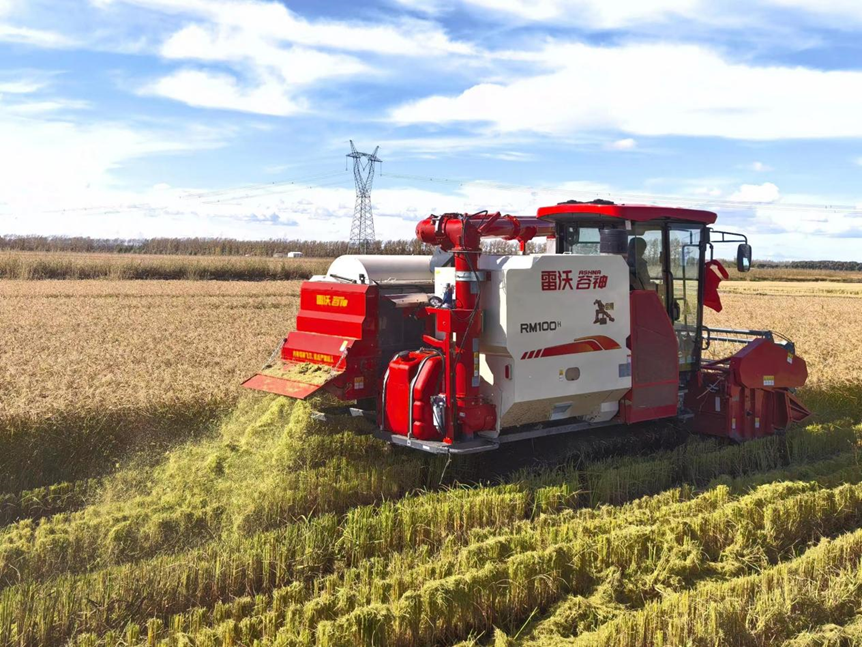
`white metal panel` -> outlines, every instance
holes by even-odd
[[[373,281],[381,283],[389,281],[433,281],[433,274],[431,268],[432,256],[382,255],[346,255],[337,258],[332,262],[327,272],[327,276],[337,276],[359,281],[360,275],[364,275],[367,281]]]
[[[490,280],[483,285],[482,304],[485,316],[482,340],[482,361],[483,393],[497,405],[502,427],[560,417],[563,404],[570,402],[565,417],[580,416],[595,420],[608,419],[617,412],[614,405],[630,387],[630,355],[625,343],[630,331],[629,296],[629,272],[624,260],[620,256],[531,255],[500,257],[481,257],[480,269],[491,270]],[[509,378],[504,376],[508,364]]]

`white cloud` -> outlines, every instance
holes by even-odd
[[[36,112],[20,117],[4,103],[0,101],[0,139],[7,154],[0,157],[0,177],[4,177],[2,220],[5,230],[13,231],[35,227],[42,220],[36,215],[42,212],[87,205],[113,204],[117,170],[128,161],[145,156],[201,150],[219,146],[226,134],[198,127],[176,128],[113,122],[91,118],[76,120],[68,114],[57,115]],[[57,230],[68,230],[69,215],[55,216],[53,221],[49,218],[44,222],[63,223]],[[109,220],[102,214],[103,226]]]
[[[632,138],[625,138],[610,143],[607,145],[607,149],[621,151],[632,150],[637,147],[637,141]]]
[[[648,136],[674,135],[709,136],[755,140],[862,136],[862,72],[838,71],[827,72],[799,67],[757,66],[728,62],[712,51],[698,46],[669,44],[610,47],[553,44],[541,56],[557,70],[505,83],[484,83],[473,86],[457,96],[433,96],[402,105],[391,112],[392,118],[401,124],[471,122],[489,124],[499,132],[531,131],[554,135],[606,129]],[[637,101],[624,100],[619,89],[625,88],[625,96],[637,96]]]
[[[59,98],[46,98],[43,91],[50,87],[54,74],[42,71],[30,70],[11,70],[0,76],[0,111],[10,115],[21,115],[28,116],[44,114],[66,110],[79,110],[88,108],[89,104],[84,101]]]
[[[798,9],[805,12],[817,14],[827,18],[837,26],[842,26],[842,21],[849,19],[853,21],[862,21],[862,5],[856,0],[767,0],[767,3],[786,8]]]
[[[496,12],[507,13],[526,21],[552,21],[577,22],[600,28],[610,28],[621,27],[640,22],[662,20],[675,16],[693,14],[701,4],[700,0],[654,0],[650,2],[640,2],[636,0],[464,0],[465,4]]]
[[[855,163],[860,166],[862,166],[862,156],[859,157],[855,159]]]
[[[170,60],[226,63],[244,83],[232,80],[221,71],[176,72],[148,86],[148,91],[201,107],[215,107],[284,116],[295,113],[303,102],[298,96],[297,86],[310,85],[333,77],[353,77],[377,73],[371,65],[346,52],[369,52],[389,56],[427,57],[472,53],[472,46],[452,41],[437,25],[426,21],[404,18],[389,24],[381,24],[324,20],[310,21],[293,12],[280,2],[255,0],[117,0],[100,0],[101,7],[123,3],[136,5],[162,12],[188,14],[198,20],[181,28],[166,39],[160,50],[162,56]],[[204,92],[202,96],[180,84],[189,79]]]
[[[17,78],[16,80],[4,81],[0,81],[0,95],[5,94],[30,94],[38,91],[47,86],[47,81],[42,78],[30,77],[32,78]]]
[[[140,6],[168,13],[185,13],[205,18],[212,24],[226,27],[275,42],[287,42],[313,47],[425,57],[448,53],[467,54],[474,52],[471,45],[453,40],[433,22],[404,18],[389,24],[381,24],[325,20],[309,21],[297,15],[280,2],[261,0],[101,0],[97,5],[106,6],[122,3]]]
[[[439,14],[452,9],[455,4],[455,0],[391,0],[393,3],[414,11],[426,14],[434,15]]]
[[[775,184],[767,182],[761,185],[744,184],[727,199],[736,202],[767,203],[772,203],[778,201],[780,197],[780,193],[778,188]]]
[[[746,165],[745,168],[757,172],[768,172],[774,169],[770,166],[765,164],[759,161],[755,161],[750,164]]]
[[[848,28],[847,20],[856,23],[862,20],[862,5],[856,0],[757,0],[753,2],[740,2],[710,3],[703,0],[654,0],[650,1],[624,0],[451,0],[447,2],[429,2],[428,14],[451,8],[455,4],[481,12],[485,18],[533,23],[542,23],[584,26],[593,29],[629,29],[650,28],[682,19],[693,23],[762,30],[766,10],[797,10],[834,27]],[[420,10],[424,0],[396,0],[402,5]]]
[[[497,159],[503,161],[519,162],[532,161],[536,159],[533,154],[516,151],[501,151],[503,152],[487,153],[482,153],[481,156],[490,159]]]
[[[711,198],[716,198],[722,195],[722,190],[716,187],[704,186],[706,187],[698,187],[694,188],[691,192],[695,195],[705,196]]]
[[[304,84],[335,76],[348,76],[368,71],[367,66],[353,57],[327,53],[299,47],[281,48],[254,34],[230,28],[208,28],[197,25],[191,25],[177,32],[166,41],[161,51],[163,56],[170,59],[213,61],[244,61],[268,70],[276,71],[288,85]]]
[[[272,79],[265,79],[250,87],[241,86],[232,75],[197,70],[185,69],[173,73],[158,80],[142,89],[143,94],[155,95],[183,102],[195,107],[217,108],[276,116],[287,116],[301,111],[304,107],[289,97],[282,82]]]
[[[9,105],[6,109],[9,114],[15,114],[24,116],[41,114],[58,113],[62,111],[81,110],[90,108],[90,104],[86,101],[62,99],[48,99],[50,100],[24,101]]]
[[[52,31],[23,27],[19,27],[7,24],[0,24],[0,41],[30,45],[45,48],[63,48],[70,47],[76,42],[71,39],[59,33]]]

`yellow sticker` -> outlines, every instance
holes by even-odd
[[[333,296],[325,294],[318,294],[316,297],[316,304],[320,306],[334,307],[345,308],[348,304],[348,300],[346,297],[338,295]]]
[[[322,362],[329,363],[335,363],[335,358],[331,355],[314,352],[296,350],[292,350],[292,357],[294,360]]]

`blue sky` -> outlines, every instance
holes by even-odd
[[[352,174],[344,171],[349,139],[368,152],[378,145],[384,164],[372,192],[378,238],[409,237],[417,220],[432,212],[487,209],[527,215],[559,200],[595,198],[710,208],[719,213],[721,227],[749,232],[757,257],[858,259],[862,233],[862,4],[854,0],[771,0],[712,2],[705,0],[369,0],[363,3],[261,0],[0,0],[0,233],[89,235],[105,237],[224,236],[247,238],[347,238],[354,205]]]

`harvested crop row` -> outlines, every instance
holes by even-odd
[[[833,540],[826,539],[796,559],[769,569],[762,573],[720,583],[710,583],[648,603],[642,610],[621,615],[594,632],[561,644],[586,647],[612,644],[621,647],[645,647],[658,644],[703,646],[715,644],[765,646],[778,644],[809,628],[820,624],[845,622],[853,618],[862,600],[862,581],[859,576],[862,563],[862,529]]]
[[[605,578],[608,570],[625,572],[634,588],[622,592],[630,602],[651,590],[678,587],[708,575],[737,575],[769,561],[752,562],[740,557],[764,545],[775,558],[787,557],[792,549],[818,537],[857,527],[862,513],[862,486],[843,486],[837,489],[800,494],[785,501],[768,501],[759,520],[756,508],[743,498],[732,509],[701,515],[690,522],[678,522],[651,528],[624,528],[599,538],[587,537],[526,551],[524,546],[509,558],[439,580],[425,581],[421,586],[402,595],[396,603],[364,605],[332,620],[320,620],[313,634],[301,626],[287,627],[273,640],[276,645],[301,644],[308,638],[318,645],[433,644],[465,638],[472,632],[489,631],[496,625],[510,628],[520,626],[536,609],[544,609],[567,593],[587,593]],[[811,513],[804,524],[788,526],[779,521],[783,514],[801,506]],[[746,525],[750,532],[739,531]]]
[[[242,623],[250,614],[268,618],[267,623],[290,614],[290,622],[302,624],[304,633],[311,636],[318,621],[337,615],[339,609],[400,598],[399,590],[417,586],[427,579],[437,579],[454,575],[461,569],[470,569],[500,558],[500,548],[506,545],[508,550],[527,534],[540,534],[544,532],[526,522],[520,529],[501,534],[489,527],[468,533],[463,543],[456,538],[446,542],[441,552],[435,554],[427,545],[403,552],[363,560],[352,568],[337,571],[305,586],[298,582],[273,591],[271,595],[241,598],[228,604],[216,604],[211,611],[199,608],[170,617],[162,627],[169,630],[169,638],[201,630],[208,625],[215,626],[229,619]],[[644,516],[667,519],[691,514],[694,509],[714,508],[727,498],[721,493],[705,495],[695,502],[687,500],[691,491],[685,488],[652,498],[640,500],[623,508],[606,508],[599,510],[582,510],[575,514],[560,514],[556,520],[544,516],[539,519],[545,527],[556,525],[579,526],[583,532],[598,532],[613,519],[620,523]],[[278,629],[284,622],[276,621],[273,629]],[[258,623],[262,618],[251,618],[248,622]],[[675,505],[674,501],[692,505]],[[106,638],[105,645],[112,641]]]
[[[219,438],[174,449],[159,466],[120,473],[106,482],[103,498],[82,511],[61,515],[37,524],[25,520],[0,530],[0,585],[41,580],[65,572],[75,572],[144,559],[160,553],[180,552],[220,537],[250,535],[308,515],[329,512],[345,513],[350,508],[396,497],[427,484],[427,468],[417,456],[407,460],[394,457],[387,447],[369,436],[343,431],[311,421],[309,405],[280,398],[247,401],[225,425]]]
[[[170,617],[157,633],[167,632],[174,637],[229,617],[239,623],[251,607],[265,610],[262,616],[246,621],[255,626],[262,622],[276,628],[287,611],[286,605],[291,604],[289,624],[296,628],[292,635],[309,643],[319,622],[364,605],[382,604],[393,605],[405,591],[414,590],[428,580],[439,580],[453,577],[464,570],[473,571],[509,558],[519,551],[536,551],[539,547],[574,541],[579,538],[611,533],[622,527],[648,526],[716,511],[728,502],[727,489],[711,491],[690,501],[690,489],[679,490],[641,500],[620,508],[605,508],[560,514],[557,518],[544,516],[502,535],[490,528],[469,533],[467,546],[459,550],[457,541],[446,543],[442,552],[433,557],[427,550],[420,549],[363,561],[356,568],[335,572],[307,588],[294,583],[267,596],[257,596],[253,603],[246,597],[231,605],[216,605],[211,612],[201,608]],[[772,499],[812,491],[813,485],[799,483],[775,486],[748,498],[750,504],[758,506]],[[200,639],[206,644],[214,635],[205,631]],[[832,461],[824,461],[822,467],[825,474],[832,468]],[[861,472],[857,468],[855,476],[858,481]]]
[[[100,481],[96,479],[91,479],[66,483],[62,483],[23,491],[16,494],[0,494],[0,527],[24,519],[36,520],[48,517],[59,513],[73,511],[83,507],[95,497],[100,485]]]
[[[619,570],[638,563],[642,574],[661,572],[660,578],[648,580],[653,587],[664,579],[669,586],[680,574],[661,571],[665,559],[689,553],[698,539],[714,548],[739,548],[726,524],[730,518],[744,519],[744,510],[737,505],[738,513],[722,511],[700,516],[696,529],[687,529],[685,522],[672,523],[666,535],[658,526],[641,530],[624,528],[597,538],[586,537],[533,550],[521,545],[514,554],[438,580],[415,579],[415,585],[395,600],[388,599],[351,609],[338,605],[351,599],[331,595],[283,610],[286,623],[275,636],[272,644],[427,644],[450,642],[473,631],[489,630],[492,623],[516,626],[537,607],[543,608],[567,590],[588,591],[604,580],[608,568]],[[276,629],[280,622],[272,610],[261,615],[230,619],[193,637],[197,644],[217,644],[219,635],[246,641],[274,637],[265,628]],[[850,511],[835,517],[834,512],[852,501],[853,514],[859,514],[858,487],[852,490],[846,487],[829,494],[814,492],[797,496],[835,496],[834,505],[823,507],[821,520],[832,531],[853,523]],[[694,578],[728,570],[727,564],[683,560],[683,565]],[[775,498],[764,492],[749,503],[758,506]],[[793,543],[809,537],[810,526],[801,529]],[[181,631],[190,627],[177,617],[171,624]],[[260,599],[253,605],[244,602],[245,609],[260,606]],[[785,553],[789,545],[775,546],[776,550]],[[655,544],[659,534],[670,541]],[[749,568],[750,564],[735,565],[736,569]],[[778,499],[785,490],[775,490]],[[653,545],[662,547],[657,555]]]
[[[350,508],[397,496],[428,483],[420,456],[404,460],[368,436],[358,436],[311,420],[308,404],[270,398],[245,402],[223,426],[220,438],[171,451],[163,465],[129,476],[143,484],[117,498],[108,497],[82,511],[38,524],[23,522],[0,531],[0,585],[41,580],[61,572],[75,572],[143,559],[159,553],[181,552],[218,537],[253,534],[315,512],[346,513]],[[465,505],[473,506],[462,523],[467,528],[513,522],[526,516],[585,504],[616,503],[663,490],[679,482],[702,484],[721,473],[733,476],[783,464],[788,453],[801,462],[851,446],[853,433],[799,430],[784,438],[770,438],[734,448],[696,440],[679,449],[640,459],[606,460],[585,469],[582,474],[562,474],[558,485],[531,487],[526,484],[507,495],[506,503],[488,505],[497,496],[494,490],[472,490],[463,494]],[[354,508],[348,515],[341,544],[347,557],[355,560],[354,545],[373,547],[377,554],[415,545],[418,523],[440,528],[437,543],[458,529],[458,523],[436,524],[433,518],[449,509],[433,497],[411,501],[409,507]],[[498,516],[493,524],[485,518],[492,510]],[[129,477],[123,474],[107,484]]]
[[[309,577],[322,575],[344,558],[339,540],[343,535],[336,520],[325,515],[320,521],[289,526],[282,530],[256,536],[246,540],[237,538],[225,544],[214,543],[176,558],[160,557],[125,567],[107,569],[93,575],[55,580],[49,585],[52,595],[44,598],[38,585],[30,584],[10,589],[3,595],[9,609],[31,604],[33,599],[45,600],[45,605],[33,610],[32,618],[43,618],[39,625],[42,632],[30,644],[40,644],[55,635],[67,637],[73,627],[105,630],[131,618],[127,606],[108,603],[112,599],[125,599],[125,591],[136,591],[135,617],[165,616],[195,605],[209,606],[228,597],[260,592],[287,585],[299,574]],[[306,561],[307,553],[300,547],[314,545],[311,562]],[[97,601],[101,599],[106,603],[93,606],[83,600]],[[253,426],[253,437],[265,427]],[[485,496],[482,490],[475,490],[475,497]],[[538,480],[547,488],[547,478]],[[63,600],[63,605],[56,606],[56,600]],[[416,505],[424,505],[419,496]],[[175,597],[164,593],[175,591]],[[451,519],[464,519],[459,514]],[[456,499],[466,496],[455,493]],[[434,536],[447,535],[445,531]]]

